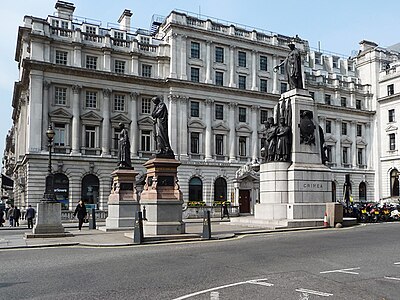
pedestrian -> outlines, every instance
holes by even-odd
[[[14,219],[13,215],[14,209],[12,205],[11,204],[8,210],[7,209],[6,217],[9,221],[9,227],[13,227],[14,225]]]
[[[228,210],[228,205],[225,200],[222,204],[222,213],[221,220],[226,216],[228,219],[229,221],[230,218]]]
[[[79,223],[78,227],[79,231],[81,230],[83,222],[86,217],[87,213],[86,208],[82,200],[80,200],[77,206],[73,215],[74,217],[77,216]]]
[[[4,212],[1,208],[0,210],[0,227],[3,227],[3,223],[5,222],[4,217]]]
[[[13,212],[14,223],[14,227],[19,226],[19,220],[21,216],[21,212],[19,208],[16,206],[15,205]]]
[[[25,219],[26,221],[27,219],[28,225],[28,229],[33,228],[33,219],[35,218],[35,214],[36,212],[34,208],[33,209],[31,205],[28,205],[28,209],[26,210]]]

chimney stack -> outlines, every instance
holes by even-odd
[[[62,1],[57,1],[55,5],[55,7],[57,11],[57,15],[60,19],[61,18],[69,20],[72,20],[73,16],[73,13],[75,9],[75,7],[73,3]]]
[[[131,23],[131,16],[133,15],[131,11],[127,9],[125,9],[119,19],[118,22],[120,24],[120,28],[121,30],[125,30],[129,32],[130,31]]]

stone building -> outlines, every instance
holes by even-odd
[[[117,164],[116,154],[119,122],[125,123],[130,132],[132,165],[143,175],[145,170],[142,165],[152,154],[154,146],[151,96],[161,95],[169,110],[169,133],[174,154],[182,163],[178,170],[179,181],[185,201],[202,201],[211,205],[216,201],[228,200],[239,206],[241,213],[252,213],[254,204],[259,198],[259,182],[254,170],[260,160],[260,150],[263,144],[263,122],[272,115],[281,93],[287,89],[283,69],[273,73],[273,68],[285,58],[289,50],[287,44],[293,40],[304,55],[305,83],[318,106],[319,114],[318,119],[325,133],[329,163],[333,171],[333,199],[342,199],[345,175],[350,174],[353,196],[356,201],[380,199],[381,195],[373,182],[381,180],[377,173],[381,170],[373,158],[379,151],[377,112],[377,95],[373,86],[383,80],[377,70],[375,84],[365,73],[361,62],[366,53],[361,50],[359,57],[349,58],[310,50],[307,41],[253,28],[249,29],[211,18],[202,18],[194,14],[173,11],[166,17],[153,16],[151,30],[133,29],[130,10],[124,10],[117,26],[75,17],[73,3],[58,1],[55,6],[56,13],[44,18],[25,16],[23,25],[19,28],[15,58],[19,65],[20,77],[15,84],[12,102],[13,110],[12,147],[7,149],[4,168],[11,171],[14,182],[14,200],[21,207],[37,203],[43,195],[48,157],[46,130],[51,123],[55,131],[53,169],[55,176],[55,193],[65,209],[72,209],[80,199],[97,204],[99,209],[106,210],[111,184],[111,173]]]

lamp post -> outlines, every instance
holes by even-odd
[[[50,202],[55,202],[54,187],[54,176],[52,170],[52,161],[51,159],[52,145],[55,134],[51,124],[49,124],[49,126],[46,132],[46,134],[48,141],[48,149],[49,153],[48,166],[48,173],[46,177],[46,181],[45,192],[43,197],[43,201]]]

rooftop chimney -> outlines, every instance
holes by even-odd
[[[379,45],[375,43],[370,41],[364,40],[363,40],[359,43],[360,45],[360,50],[363,51],[367,50],[368,49],[374,48],[378,46]]]
[[[56,5],[55,3],[55,7],[57,10],[57,16],[60,18],[71,20],[72,20],[74,9],[75,11],[75,7],[73,3],[62,1],[57,1]]]
[[[129,31],[131,26],[131,16],[133,15],[131,11],[127,9],[125,9],[119,19],[118,22],[120,25],[120,29],[123,30]]]

